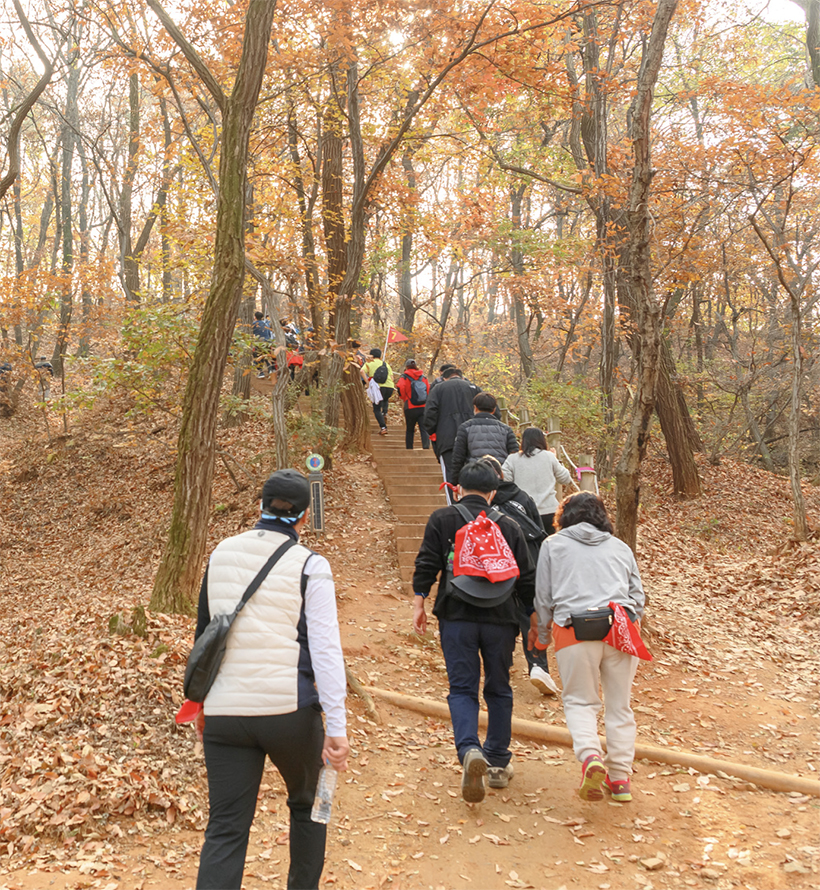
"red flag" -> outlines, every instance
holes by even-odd
[[[391,326],[388,327],[387,344],[409,341],[409,338]]]
[[[629,619],[623,606],[610,601],[609,605],[613,611],[613,620],[612,627],[603,641],[616,649],[644,660],[651,661],[652,657],[642,641],[638,629]]]

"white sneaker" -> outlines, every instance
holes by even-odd
[[[539,666],[535,665],[531,668],[529,675],[530,682],[544,695],[559,695],[559,689],[556,683],[549,673]]]

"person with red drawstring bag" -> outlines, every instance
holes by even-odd
[[[572,737],[575,757],[583,765],[579,796],[588,801],[602,800],[606,790],[616,802],[632,801],[630,778],[635,754],[636,724],[630,701],[632,685],[640,659],[652,660],[640,636],[640,620],[644,613],[645,597],[635,557],[629,546],[615,537],[603,500],[591,492],[579,492],[564,499],[554,517],[558,532],[543,542],[537,563],[535,608],[528,643],[544,649],[552,640],[563,689],[563,705],[567,727]],[[597,730],[597,717],[602,705],[599,689],[603,690],[607,752],[604,756]]]
[[[438,585],[433,612],[439,623],[439,639],[447,670],[449,707],[456,751],[462,768],[462,798],[471,804],[483,800],[487,788],[506,789],[514,773],[510,747],[513,697],[509,674],[519,628],[519,612],[532,613],[535,572],[520,525],[492,505],[500,481],[494,469],[481,461],[470,461],[463,468],[457,492],[461,500],[430,514],[415,562],[413,630],[422,636],[427,630],[426,599],[438,579]],[[483,742],[479,736],[480,690],[487,708],[487,726]]]

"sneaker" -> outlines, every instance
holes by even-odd
[[[386,427],[384,427],[379,430],[379,434],[383,436],[388,434],[388,431]]]
[[[498,767],[490,766],[487,770],[488,784],[490,788],[502,789],[507,787],[514,774],[514,767],[511,761],[506,767]]]
[[[485,796],[484,778],[488,770],[488,764],[482,751],[478,748],[471,748],[466,753],[463,760],[462,795],[465,802],[476,803],[482,801]]]
[[[559,695],[559,689],[555,681],[548,672],[538,665],[534,665],[530,670],[529,677],[531,683],[544,695]]]
[[[620,802],[628,802],[633,800],[632,796],[629,778],[622,780],[611,780],[608,775],[605,780],[604,785],[611,795],[612,800]]]
[[[582,781],[578,791],[579,797],[586,801],[598,801],[603,799],[603,794],[601,787],[606,777],[606,770],[601,758],[598,754],[592,754],[584,761],[582,769]]]

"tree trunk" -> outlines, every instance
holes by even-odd
[[[151,610],[193,614],[195,596],[201,573],[210,515],[219,398],[245,272],[245,185],[250,131],[266,63],[275,4],[269,0],[252,0],[248,8],[241,58],[232,94],[224,103],[219,165],[220,177],[212,280],[186,388],[179,437],[173,508],[168,539],[154,585],[150,605]]]
[[[162,274],[162,302],[167,303],[171,300],[173,282],[171,268],[171,240],[169,236],[167,200],[163,200],[160,210],[161,252]],[[160,98],[160,107],[163,125],[164,143],[163,168],[163,182],[170,188],[172,174],[170,158],[173,147],[173,140],[170,121],[167,109],[167,103],[164,98]]]
[[[345,367],[341,387],[341,408],[344,419],[344,436],[341,443],[342,448],[346,450],[363,452],[371,449],[370,434],[370,426],[368,420],[368,405],[357,364],[348,362]]]
[[[128,301],[139,302],[140,281],[139,266],[132,247],[132,196],[137,167],[140,142],[140,113],[139,76],[134,71],[129,78],[129,130],[128,159],[123,178],[120,203],[120,246],[123,290]]]
[[[399,274],[399,289],[400,309],[399,326],[407,333],[411,332],[413,328],[416,310],[415,304],[413,300],[411,267],[413,238],[413,231],[415,223],[416,177],[413,165],[413,151],[410,147],[404,150],[402,158],[402,165],[407,175],[408,196],[403,211],[403,229],[401,241],[401,258]]]
[[[316,343],[323,344],[325,339],[324,314],[319,286],[319,278],[313,230],[312,203],[308,203],[302,172],[302,164],[298,146],[298,133],[294,106],[289,101],[288,116],[288,138],[291,161],[294,169],[293,181],[299,207],[302,242],[302,255],[304,264],[306,291]]]
[[[617,536],[636,550],[641,466],[647,450],[654,405],[660,346],[660,308],[653,294],[651,260],[651,231],[649,205],[652,178],[650,130],[652,100],[669,25],[678,0],[659,0],[649,40],[642,59],[636,94],[631,111],[634,164],[627,213],[630,266],[626,283],[638,311],[635,317],[638,373],[637,389],[629,432],[616,472]]]
[[[256,372],[253,363],[251,350],[243,348],[235,357],[232,395],[242,400],[243,404],[247,404],[250,398],[251,384],[251,374]],[[241,331],[246,334],[250,334],[253,325],[255,305],[256,283],[251,286],[246,287],[245,297],[241,300],[237,322]],[[241,426],[247,418],[247,413],[244,409],[231,412],[225,412],[222,423],[227,427]]]
[[[93,298],[88,281],[89,273],[90,249],[90,234],[88,222],[88,209],[91,193],[87,159],[82,139],[77,139],[76,143],[79,157],[81,162],[82,174],[81,198],[79,208],[79,215],[80,263],[82,284],[81,292],[82,321],[77,352],[78,356],[88,356],[91,346],[91,337],[90,328],[92,320]]]
[[[672,468],[674,493],[686,497],[695,497],[700,495],[701,489],[700,481],[691,444],[691,433],[694,429],[682,389],[673,379],[674,367],[668,342],[663,338],[660,350],[660,359],[656,389],[656,409],[665,440]]]
[[[809,533],[805,504],[800,481],[801,475],[799,435],[800,409],[803,369],[801,325],[801,315],[799,301],[793,292],[790,296],[792,362],[793,368],[792,376],[791,399],[788,429],[788,456],[789,474],[792,493],[794,525],[794,538],[798,541],[806,541]]]
[[[72,220],[72,169],[75,140],[74,131],[79,124],[78,99],[80,70],[77,61],[69,68],[66,102],[65,123],[62,129],[62,160],[60,180],[60,200],[62,251],[61,271],[62,275],[59,326],[52,359],[54,374],[64,380],[64,364],[73,309],[73,291],[72,274],[74,262],[74,250]]]
[[[511,262],[514,277],[512,283],[516,332],[521,370],[525,383],[533,377],[535,370],[524,301],[522,291],[523,287],[522,280],[524,273],[524,260],[523,253],[516,239],[522,228],[522,206],[527,184],[525,183],[510,190],[511,206],[511,221],[512,237]]]

